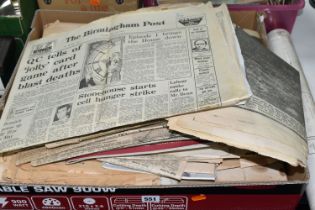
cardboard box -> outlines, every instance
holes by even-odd
[[[308,179],[307,171],[303,169],[292,168],[288,166],[288,181],[284,182],[261,182],[243,183],[239,182],[229,183],[212,183],[212,182],[193,184],[150,186],[82,186],[50,185],[42,183],[22,184],[16,184],[0,183],[0,204],[7,209],[109,209],[114,210],[119,209],[172,210],[170,209],[182,210],[195,209],[206,210],[211,209],[230,210],[234,209],[250,210],[254,209],[265,210],[277,209],[278,210],[293,210],[297,205],[304,192],[304,186]],[[28,37],[28,41],[37,39],[41,37],[44,25],[58,20],[66,22],[86,23],[111,14],[106,13],[63,11],[38,10],[35,15],[32,25],[32,30]],[[248,25],[242,25],[255,29],[260,28],[256,21],[256,13],[243,14],[238,20],[236,14],[232,14],[234,22],[250,24]],[[244,14],[246,19],[242,18]]]
[[[37,0],[40,9],[59,10],[66,10],[87,11],[104,11],[121,12],[135,10],[139,7],[139,1],[137,0]]]
[[[31,28],[30,27],[36,8],[37,10],[37,5],[36,1],[23,0],[19,0],[20,9],[21,15],[11,16],[0,16],[0,36],[12,36],[21,38],[25,41],[29,32]]]

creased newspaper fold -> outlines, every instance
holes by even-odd
[[[299,73],[292,67],[247,35],[242,30],[237,28],[237,33],[245,61],[247,76],[250,85],[254,95],[244,104],[237,107],[230,107],[170,118],[168,124],[171,129],[212,141],[225,143],[231,146],[249,150],[284,161],[294,166],[300,165],[305,167],[307,156],[307,145],[305,137],[305,130]]]
[[[248,98],[251,93],[234,50],[228,41],[235,35],[223,30],[210,3],[188,7],[157,11],[134,12],[113,16],[96,21],[69,32],[29,42],[25,50],[0,123],[0,152],[5,152],[73,137],[90,134],[99,131],[126,125],[202,110],[237,104]]]

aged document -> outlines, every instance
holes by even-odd
[[[16,155],[6,156],[4,161],[0,163],[3,165],[4,170],[1,174],[2,176],[2,180],[8,183],[19,183],[23,184],[27,183],[32,184],[47,184],[80,185],[102,186],[125,185],[125,186],[132,185],[160,185],[160,177],[156,175],[131,172],[125,172],[113,170],[107,170],[101,167],[101,163],[95,160],[91,161],[87,161],[73,165],[66,164],[65,162],[60,162],[37,167],[33,167],[29,164],[25,164],[18,166],[15,165],[16,158]]]
[[[170,153],[175,153],[183,151],[187,151],[197,149],[210,147],[208,144],[202,143],[198,140],[185,140],[181,139],[179,140],[158,142],[151,144],[135,146],[110,150],[97,152],[75,157],[67,160],[67,163],[71,163],[70,164],[83,161],[85,160],[94,159],[114,157],[136,156],[141,155],[164,154]]]
[[[156,121],[148,122],[144,124],[137,124],[129,126],[122,127],[109,130],[101,131],[94,134],[87,135],[83,136],[79,136],[77,137],[54,142],[45,144],[46,149],[47,148],[54,148],[63,146],[68,145],[79,143],[87,140],[91,140],[96,138],[99,137],[111,136],[112,137],[116,135],[117,137],[120,136],[132,134],[145,131],[157,129],[162,128],[166,128],[167,126],[165,120],[158,120]]]
[[[55,23],[51,23],[45,26],[44,28],[42,37],[45,37],[55,35],[62,32],[66,32],[74,30],[80,27],[81,26],[86,25],[82,23],[68,23],[57,21],[53,22]]]
[[[203,139],[207,139],[211,141],[220,142],[239,148],[254,151],[260,154],[284,161],[295,166],[299,165],[306,166],[307,152],[307,144],[305,138],[305,131],[299,75],[297,71],[262,46],[255,40],[251,38],[239,29],[237,29],[237,33],[245,61],[248,80],[254,95],[244,104],[237,107],[225,108],[193,114],[170,118],[168,124],[170,128],[180,132],[196,136]]]
[[[68,32],[29,42],[24,51],[19,68],[0,122],[0,152],[10,151],[93,133],[104,130],[196,111],[232,105],[239,103],[250,97],[251,93],[247,82],[229,43],[221,37],[234,36],[227,31],[223,32],[214,10],[209,3],[194,6],[157,11],[133,12],[113,16],[101,19]]]
[[[191,138],[186,137],[176,134],[175,135],[165,128],[159,129],[141,132],[134,134],[119,136],[115,135],[111,136],[100,137],[89,141],[79,143],[79,144],[60,147],[49,149],[42,147],[29,151],[21,152],[17,163],[19,164],[31,161],[32,165],[36,166],[67,159],[81,155],[83,155],[101,151],[105,151],[119,148],[123,148],[136,146],[156,143],[172,141],[179,140],[190,140]]]
[[[162,155],[150,155],[148,156],[126,157],[106,158],[100,159],[101,161],[126,167],[142,171],[146,171],[152,173],[157,174],[176,179],[181,179],[183,173],[187,163],[186,161],[172,156]]]

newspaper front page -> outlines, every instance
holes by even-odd
[[[210,5],[202,5],[162,11],[156,11],[141,13],[128,13],[98,20],[73,31],[33,41],[28,44],[25,50],[9,97],[0,123],[0,152],[4,152],[87,134],[120,126],[201,110],[236,104],[248,98],[251,94],[249,87],[234,56],[230,56],[231,52],[230,47],[223,38],[223,33]]]

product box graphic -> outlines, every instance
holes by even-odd
[[[303,190],[303,184],[287,184],[285,185],[272,185],[240,186],[200,186],[190,187],[186,186],[178,187],[167,187],[126,188],[104,187],[63,186],[42,185],[28,186],[19,185],[3,186],[0,187],[0,209],[57,209],[64,210],[68,209],[79,210],[97,209],[102,210],[123,210],[127,209],[148,210],[180,210],[203,209],[217,209],[224,210],[241,209],[248,210],[257,209],[257,207],[262,210],[278,209],[285,210],[294,210],[297,205]]]

